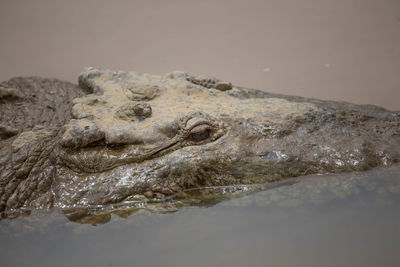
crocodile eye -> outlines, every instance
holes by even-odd
[[[212,139],[213,135],[214,135],[215,129],[211,126],[207,124],[202,124],[194,127],[188,132],[185,139],[192,143],[197,144],[201,143],[208,140]]]

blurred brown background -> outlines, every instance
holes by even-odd
[[[219,78],[231,81],[235,84],[273,92],[380,105],[390,109],[400,109],[400,0],[394,0],[229,0],[148,0],[144,1],[68,0],[0,0],[0,81],[16,76],[37,75],[47,77],[53,77],[76,82],[78,74],[85,66],[89,66],[154,73],[163,73],[175,70],[183,70],[192,74],[203,75],[211,74]]]

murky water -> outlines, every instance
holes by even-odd
[[[398,266],[400,261],[399,249],[400,245],[400,164],[387,169],[378,169],[367,172],[341,175],[319,175],[292,179],[290,183],[282,184],[254,193],[223,201],[208,207],[188,207],[179,209],[173,213],[162,214],[149,212],[144,209],[129,216],[120,217],[114,214],[108,223],[94,225],[71,222],[63,215],[56,211],[45,213],[36,212],[26,217],[0,221],[0,249],[1,253],[0,266],[364,266]]]

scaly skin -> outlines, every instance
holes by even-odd
[[[398,162],[400,158],[400,113],[369,105],[363,106],[340,102],[327,101],[272,94],[252,89],[240,88],[214,78],[197,78],[182,72],[174,72],[164,75],[155,75],[88,68],[79,77],[79,87],[58,81],[34,78],[19,78],[0,84],[4,89],[0,92],[1,114],[0,179],[0,212],[21,208],[58,208],[90,207],[139,199],[160,199],[198,187],[264,183],[290,177],[317,173],[358,171]],[[44,90],[36,90],[36,100],[28,96],[33,83],[40,83]]]
[[[0,127],[4,129],[8,129],[7,134],[2,134],[0,141],[0,211],[24,206],[29,207],[51,207],[54,199],[53,194],[50,189],[52,178],[51,171],[50,156],[63,131],[63,127],[71,118],[72,99],[85,95],[84,91],[76,85],[58,80],[32,77],[23,78],[17,77],[6,82],[0,83]]]

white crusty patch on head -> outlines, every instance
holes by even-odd
[[[171,122],[179,116],[186,115],[194,111],[200,111],[217,118],[229,116],[234,118],[253,119],[261,123],[267,121],[275,123],[283,123],[288,117],[292,117],[316,110],[315,105],[308,103],[298,103],[276,98],[258,98],[240,99],[219,90],[195,85],[186,79],[187,74],[177,71],[164,75],[154,75],[135,72],[126,72],[88,68],[81,75],[79,79],[81,87],[86,88],[91,94],[74,100],[73,116],[78,119],[86,118],[94,123],[112,140],[112,135],[127,135],[140,136],[145,132],[149,133],[153,129],[166,122]],[[148,104],[151,109],[151,116],[147,116],[141,120],[128,119],[123,116],[118,116],[118,112],[130,105],[134,105],[139,101]],[[230,91],[240,90],[234,87]]]

